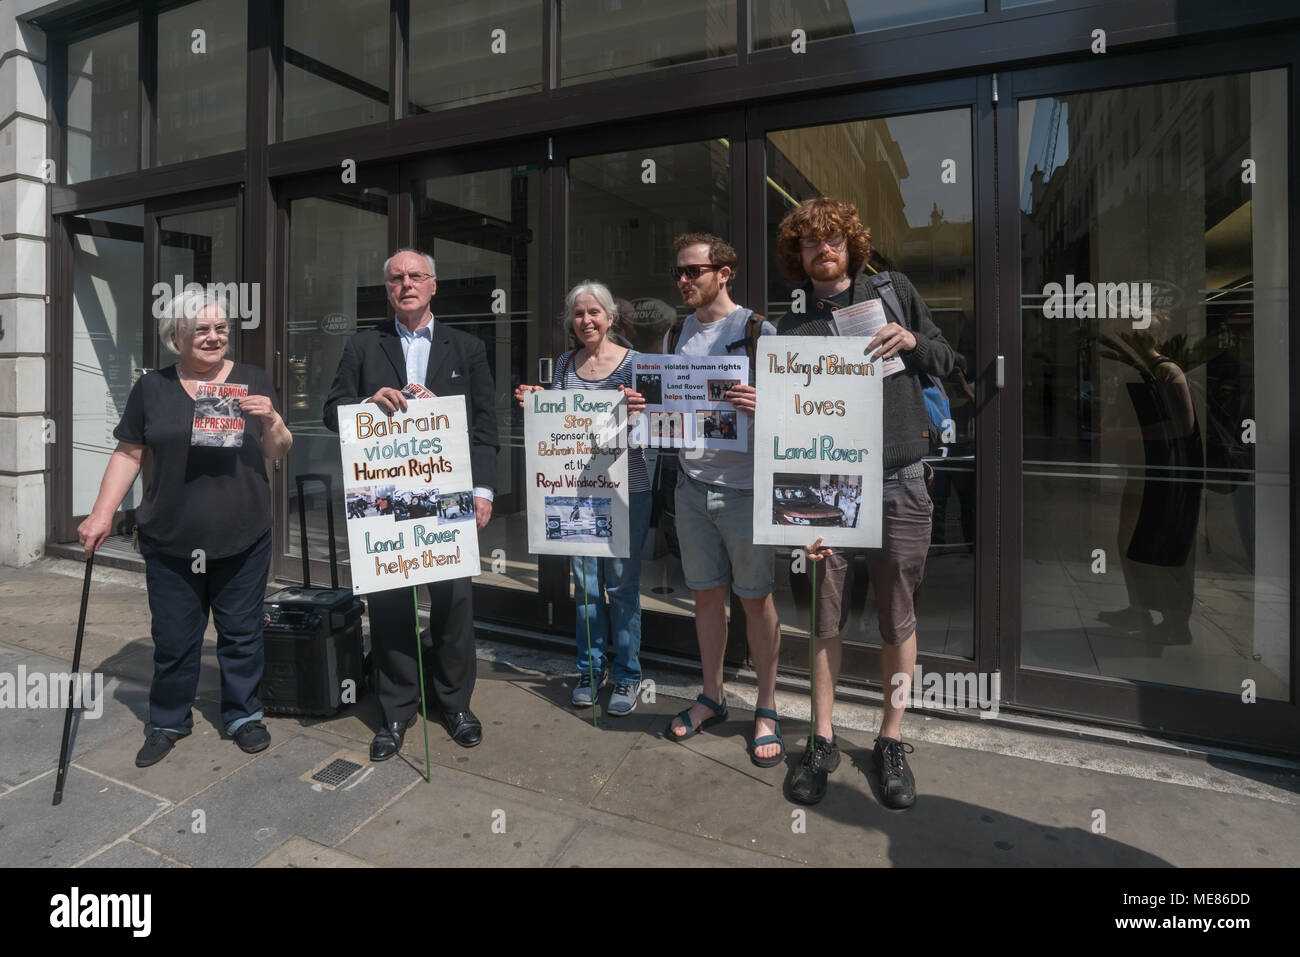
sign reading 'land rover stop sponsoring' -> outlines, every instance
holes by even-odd
[[[532,553],[627,558],[629,554],[628,444],[626,434],[626,401],[618,390],[556,389],[528,392],[524,398],[524,422],[529,549]]]
[[[882,446],[882,368],[870,360],[865,337],[763,337],[757,356],[757,395],[755,427],[754,543],[806,546],[821,538],[825,545],[847,547],[879,547],[881,542]]]
[[[339,407],[339,431],[353,590],[359,594],[477,575],[480,568],[465,401],[463,395],[408,401],[408,410],[390,415],[372,402]]]

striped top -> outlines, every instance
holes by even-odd
[[[561,381],[552,380],[551,388],[568,389],[580,388],[613,390],[621,386],[633,389],[633,361],[636,353],[630,349],[625,357],[609,376],[600,380],[587,380],[577,374],[574,352],[568,352],[557,358],[554,367],[557,372],[563,368],[563,376]],[[628,465],[628,488],[631,493],[648,492],[650,487],[644,449],[632,446],[629,450]]]

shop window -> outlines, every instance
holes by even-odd
[[[735,0],[643,0],[611,9],[605,0],[560,0],[559,72],[561,84],[575,84],[650,71],[659,68],[736,54],[736,30]]]
[[[414,113],[433,111],[542,91],[542,3],[537,0],[412,0],[410,7],[409,44],[409,112]]]
[[[383,122],[389,114],[389,3],[385,0],[284,0],[284,66],[283,137],[289,139]]]
[[[167,164],[243,149],[245,141],[245,92],[247,52],[246,5],[225,0],[200,0],[158,15],[157,76],[157,164]]]
[[[1253,681],[1258,696],[1288,701],[1291,690],[1291,392],[1288,249],[1289,170],[1287,72],[1277,70],[1021,101],[1021,141],[1023,464],[1022,664],[1026,666],[1241,695],[1243,679]],[[1108,154],[1096,193],[1083,188],[1098,176],[1087,147],[1110,122],[1080,127],[1071,121],[1086,105],[1129,129],[1129,118],[1145,113],[1162,118],[1128,159]],[[1060,198],[1081,195],[1088,203],[1069,230],[1039,239],[1039,224]],[[1154,175],[1140,176],[1146,151]],[[1243,178],[1245,160],[1253,163],[1252,181]]]
[[[72,183],[139,170],[139,137],[138,24],[130,24],[71,44],[67,51],[67,182]]]
[[[847,0],[828,4],[820,0],[753,0],[753,50],[791,48],[799,29],[808,42],[869,32],[985,11],[985,0]]]

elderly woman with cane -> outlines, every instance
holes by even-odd
[[[641,628],[640,584],[641,552],[649,526],[651,493],[643,449],[631,448],[628,457],[629,519],[629,558],[572,557],[576,601],[580,600],[576,625],[578,681],[570,699],[573,707],[590,707],[609,677],[612,657],[614,688],[609,700],[608,714],[625,717],[635,709],[642,676],[639,659]],[[565,329],[575,347],[556,359],[551,389],[618,389],[626,395],[629,416],[643,412],[646,400],[632,389],[634,351],[618,344],[609,336],[618,312],[609,289],[601,283],[585,281],[571,289],[566,298]],[[514,395],[522,406],[526,392],[541,390],[539,386],[520,385]],[[612,655],[606,649],[612,642]]]
[[[272,381],[264,369],[227,360],[232,325],[220,299],[189,288],[174,298],[160,325],[161,343],[180,358],[176,365],[147,373],[134,385],[114,435],[117,441],[91,512],[77,530],[88,556],[98,549],[110,531],[112,517],[140,471],[146,448],[152,459],[142,503],[136,511],[140,550],[144,558],[154,646],[154,665],[146,739],[135,760],[138,767],[158,763],[193,727],[191,708],[197,692],[203,636],[211,613],[217,630],[217,653],[221,675],[221,717],[224,731],[248,754],[264,750],[270,742],[258,693],[265,663],[261,619],[271,554],[270,489],[264,460],[284,457],[294,441],[279,412]],[[202,390],[220,394],[221,416],[195,416],[196,398],[202,386],[223,383],[231,388]]]

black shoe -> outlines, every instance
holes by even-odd
[[[906,809],[914,804],[916,797],[914,778],[904,755],[915,751],[911,745],[894,739],[877,737],[872,759],[880,774],[882,799],[886,806],[895,809]]]
[[[482,724],[472,712],[468,710],[462,712],[442,714],[442,721],[452,739],[459,745],[466,748],[474,747],[482,742]]]
[[[370,759],[375,762],[387,760],[399,752],[403,744],[405,731],[416,723],[418,715],[413,714],[406,722],[390,722],[375,736],[370,745]]]
[[[827,776],[837,768],[840,761],[840,753],[833,738],[830,740],[814,735],[812,745],[806,749],[799,769],[792,780],[790,787],[790,799],[796,802],[807,805],[815,805],[824,798],[827,787]]]
[[[234,732],[233,737],[240,749],[246,753],[257,753],[266,749],[269,745],[271,739],[268,731],[261,721],[251,721],[241,726]]]
[[[159,762],[172,750],[175,741],[188,735],[153,728],[147,735],[146,741],[137,754],[135,762],[137,767],[143,768],[151,766]]]

